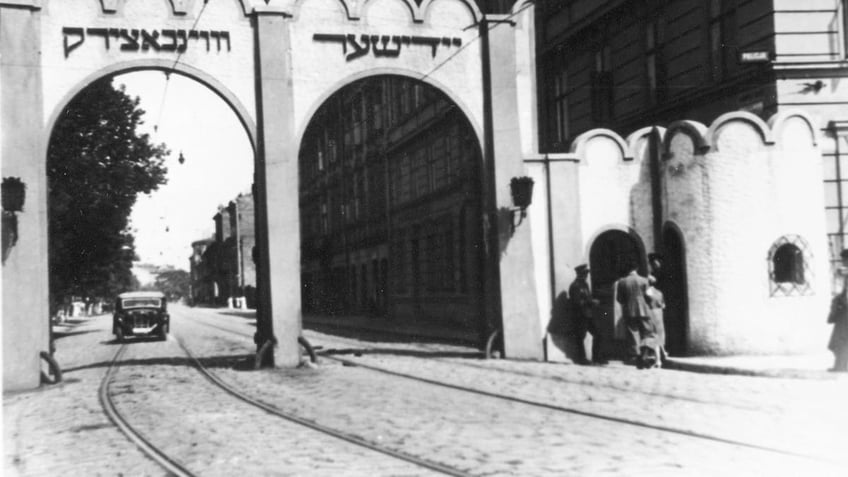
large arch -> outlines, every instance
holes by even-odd
[[[510,178],[525,175],[522,139],[536,136],[520,119],[520,108],[532,108],[533,95],[519,94],[518,84],[535,84],[533,73],[520,68],[535,55],[531,30],[520,26],[533,21],[533,8],[523,8],[510,16],[483,15],[471,0],[376,2],[320,0],[189,2],[71,0],[47,3],[40,0],[0,1],[0,79],[2,99],[0,151],[3,177],[19,177],[27,184],[28,204],[17,220],[21,239],[3,264],[4,387],[9,390],[37,387],[40,373],[39,352],[50,348],[47,295],[47,192],[45,160],[49,137],[64,105],[94,79],[122,72],[153,69],[189,76],[215,91],[235,112],[247,132],[255,152],[258,280],[258,301],[263,304],[258,327],[263,342],[278,342],[269,363],[292,367],[300,362],[300,280],[289,271],[298,265],[301,252],[285,245],[299,241],[298,197],[296,156],[310,115],[343,82],[387,72],[422,79],[447,94],[468,119],[483,149],[484,221],[489,230],[498,231],[499,211],[511,208]],[[543,358],[536,298],[529,227],[520,227],[504,244],[495,232],[486,235],[488,287],[484,299],[503,334],[505,353],[513,358]],[[341,14],[324,15],[324,6]],[[31,323],[24,317],[46,317]]]
[[[456,340],[482,343],[485,339],[485,315],[479,287],[483,278],[482,236],[484,232],[482,216],[482,145],[468,117],[447,93],[411,75],[382,74],[362,76],[333,92],[316,110],[300,137],[299,155],[303,301],[305,313],[390,315],[393,322],[431,323]],[[426,171],[423,188],[417,171]],[[340,207],[346,211],[342,218],[334,212]],[[387,268],[382,274],[379,262]]]
[[[176,73],[192,79],[208,88],[228,104],[244,128],[254,152],[256,151],[257,132],[255,123],[250,112],[238,97],[225,85],[210,74],[193,66],[160,59],[142,59],[111,64],[91,73],[76,84],[64,94],[45,121],[46,129],[51,135],[58,118],[71,101],[75,97],[89,85],[101,78],[139,71],[156,70],[168,74]],[[45,142],[45,158],[47,144]]]
[[[346,77],[339,79],[317,97],[305,112],[305,117],[311,119],[322,105],[331,97],[350,84],[363,79],[387,75],[401,76],[420,81],[434,88],[447,96],[462,112],[473,128],[481,145],[483,136],[482,125],[475,120],[470,107],[463,98],[445,84],[429,76],[424,76],[419,73],[409,69],[393,67],[381,67],[353,73]],[[304,134],[310,122],[306,121],[299,127],[296,135],[298,147],[300,147]]]

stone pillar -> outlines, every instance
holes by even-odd
[[[257,328],[261,339],[266,339],[272,334],[277,339],[276,364],[285,367],[297,366],[301,360],[298,339],[301,332],[300,257],[299,199],[298,188],[298,149],[295,136],[293,102],[293,87],[291,77],[290,37],[288,15],[281,12],[255,13],[257,77],[257,116],[258,144],[255,170],[256,192],[256,235],[258,258],[257,283],[259,300]]]
[[[553,251],[552,256],[552,264],[555,289],[557,293],[568,289],[575,276],[574,267],[589,260],[583,247],[582,230],[580,219],[580,196],[578,167],[579,159],[569,154],[551,154],[549,158],[551,199],[551,239]]]
[[[499,311],[494,306],[487,310],[490,315],[500,313],[505,357],[515,359],[543,359],[543,343],[536,294],[530,226],[527,221],[513,230],[511,222],[513,218],[510,182],[511,178],[527,175],[522,155],[516,67],[516,38],[515,25],[502,15],[488,15],[481,24],[481,45],[483,60],[485,132],[484,177],[484,210],[491,217],[487,239],[487,302],[500,301]]]
[[[48,251],[47,209],[46,138],[49,132],[44,130],[44,121],[40,59],[41,34],[40,27],[40,9],[31,2],[0,2],[0,162],[2,166],[2,177],[20,177],[27,186],[24,209],[13,216],[4,216],[3,224],[4,234],[17,230],[16,243],[4,252],[2,271],[3,291],[2,310],[3,390],[18,390],[36,388],[40,383],[40,352],[49,350]]]

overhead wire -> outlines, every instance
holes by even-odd
[[[170,82],[171,73],[175,72],[176,68],[179,63],[184,51],[180,51],[170,69],[164,72],[166,79],[158,114],[156,122],[154,124],[154,131],[157,132],[162,118]],[[195,30],[208,4],[209,0],[205,0],[202,7],[190,29],[190,30]]]

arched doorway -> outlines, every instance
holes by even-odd
[[[304,298],[307,323],[311,313],[326,314],[332,310],[345,315],[384,315],[394,324],[435,325],[450,337],[461,339],[475,335],[483,317],[480,287],[482,280],[481,257],[467,251],[481,252],[481,148],[470,122],[452,100],[436,87],[406,76],[383,74],[356,80],[335,92],[318,108],[305,129],[299,154],[300,216],[302,227],[302,275],[309,278],[312,288]],[[333,266],[350,272],[341,277],[342,286],[329,286]],[[320,250],[311,244],[324,244]]]
[[[594,297],[600,301],[599,308],[600,314],[598,322],[607,347],[614,342],[616,321],[614,294],[613,288],[616,281],[627,273],[629,265],[634,261],[638,264],[638,273],[646,275],[646,264],[644,247],[640,238],[634,233],[616,229],[603,232],[592,242],[589,255],[590,277],[592,289]],[[609,355],[614,354],[613,350],[608,348],[605,352]]]
[[[677,356],[685,355],[687,351],[688,317],[688,306],[687,283],[684,241],[679,229],[671,224],[666,224],[663,233],[663,240],[665,256],[662,273],[658,280],[659,289],[663,291],[665,297],[666,307],[664,314],[664,322],[666,334],[666,349],[669,354]]]

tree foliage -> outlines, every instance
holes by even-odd
[[[161,270],[157,273],[155,281],[155,288],[165,294],[169,301],[177,301],[190,296],[190,276],[188,272],[184,270],[175,269]]]
[[[110,78],[103,78],[93,83],[72,100],[57,122],[50,140],[47,162],[49,190],[49,252],[51,296],[55,299],[71,295],[110,297],[114,294],[137,286],[131,271],[134,253],[134,238],[128,229],[129,216],[139,194],[152,192],[166,182],[165,157],[169,152],[164,144],[152,144],[150,136],[139,131],[144,112],[139,106],[139,99],[130,97],[123,88],[115,89]]]

